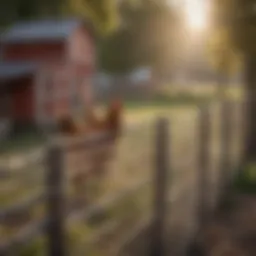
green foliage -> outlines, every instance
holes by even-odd
[[[212,20],[213,26],[211,35],[208,41],[208,48],[209,60],[213,68],[218,71],[226,75],[226,76],[235,73],[241,69],[242,65],[242,58],[240,50],[242,50],[238,47],[238,43],[235,39],[234,35],[240,33],[238,27],[234,28],[238,14],[237,4],[239,0],[225,0],[227,1],[214,0],[212,6]]]
[[[256,55],[256,46],[255,48],[256,40],[255,34],[256,30],[256,15],[255,8],[256,0],[235,0],[232,6],[229,4],[229,11],[231,18],[231,24],[230,29],[232,37],[237,46],[245,53],[248,53],[252,55]]]
[[[44,238],[38,238],[27,246],[26,246],[22,249],[21,250],[19,255],[22,256],[46,256],[46,252],[45,250],[46,246],[46,242]]]
[[[21,20],[25,20],[38,18],[48,16],[56,16],[61,15],[61,12],[62,8],[66,1],[62,0],[51,0],[53,1],[47,0],[2,0],[1,2],[1,6],[0,10],[1,14],[0,19],[0,25],[7,25],[13,22]]]
[[[240,71],[242,67],[242,58],[236,43],[232,37],[232,33],[231,29],[229,25],[233,19],[233,9],[235,5],[234,1],[228,0],[224,1],[214,0],[212,6],[213,26],[210,38],[209,38],[207,47],[208,53],[208,59],[213,69],[218,72],[219,79],[217,90],[217,94],[220,100],[226,97],[226,92],[229,79],[231,75]]]
[[[100,64],[101,68],[110,72],[115,73],[120,73],[129,71],[136,66],[136,57],[134,53],[134,43],[135,45],[134,39],[132,35],[132,31],[125,29],[120,29],[111,35],[105,38],[102,42],[100,46],[99,53]]]
[[[256,186],[256,168],[255,164],[252,164],[250,165],[245,169],[244,174],[245,179],[249,181],[248,182],[254,183]]]
[[[74,15],[80,17],[89,19],[95,26],[95,27],[99,33],[106,33],[110,31],[115,28],[118,23],[118,15],[117,2],[113,0],[52,0],[1,0],[0,17],[0,25],[7,25],[20,20],[37,19],[37,18],[65,16],[70,16]]]
[[[215,27],[222,27],[226,29],[230,40],[235,47],[243,52],[243,53],[256,54],[256,39],[255,35],[256,29],[256,15],[255,8],[256,0],[214,0],[214,10],[213,14]]]
[[[177,18],[174,11],[163,1],[155,1],[146,0],[139,2],[126,1],[122,4],[120,12],[122,17],[120,29],[106,39],[101,47],[101,53],[100,57],[101,67],[106,70],[112,72],[126,72],[139,66],[149,66],[153,67],[155,71],[165,70],[170,68],[174,58],[174,54],[177,48],[175,44],[178,40],[177,31],[176,33]]]
[[[216,27],[220,28],[223,27],[227,31],[230,42],[244,55],[244,72],[245,86],[246,90],[245,95],[247,102],[247,110],[245,122],[245,127],[244,152],[245,152],[243,157],[245,162],[254,159],[256,155],[255,147],[256,141],[254,138],[255,134],[255,121],[253,118],[255,106],[255,101],[253,100],[256,96],[255,79],[256,47],[256,36],[255,38],[256,30],[256,0],[215,0],[215,19]]]
[[[67,12],[71,13],[77,16],[90,19],[93,23],[97,31],[102,35],[108,34],[108,33],[113,31],[117,26],[119,24],[118,19],[119,19],[118,14],[117,2],[114,0],[97,0],[99,1],[91,0],[68,0],[67,5]]]
[[[237,189],[240,191],[248,193],[256,193],[256,168],[255,164],[250,164],[243,170],[237,179],[235,183]]]
[[[228,35],[227,30],[221,29],[217,29],[217,30],[213,32],[211,37],[209,38],[208,45],[208,53],[209,61],[211,65],[215,70],[227,75],[235,73],[241,69],[241,58],[240,56],[232,44]]]

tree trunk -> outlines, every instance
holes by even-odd
[[[245,63],[245,71],[244,75],[245,83],[245,96],[244,115],[245,119],[243,124],[244,126],[244,137],[243,160],[242,158],[243,164],[247,164],[252,162],[256,160],[256,57],[252,56],[246,56]]]

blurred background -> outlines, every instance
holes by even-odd
[[[141,255],[201,255],[198,250],[204,251],[205,255],[228,255],[234,251],[255,255],[256,248],[252,245],[256,238],[255,213],[256,108],[256,50],[255,45],[256,13],[254,0],[46,0],[1,0],[0,7],[0,244],[0,255]],[[191,252],[195,240],[199,247]]]

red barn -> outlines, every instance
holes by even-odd
[[[46,20],[26,22],[20,22],[9,29],[1,35],[1,48],[2,60],[0,63],[0,97],[1,107],[0,118],[10,120],[19,127],[25,125],[35,124],[40,125],[45,124],[49,124],[55,121],[57,116],[66,112],[70,112],[87,104],[91,104],[91,82],[95,68],[95,48],[94,37],[89,25],[78,19]]]

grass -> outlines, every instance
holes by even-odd
[[[2,154],[9,154],[18,152],[22,152],[22,151],[31,149],[32,148],[40,146],[44,143],[45,139],[44,136],[40,135],[37,133],[29,133],[27,134],[14,136],[8,139],[1,142],[1,146],[0,149]]]
[[[240,172],[235,182],[235,189],[239,192],[243,193],[256,194],[256,165],[250,165]]]

